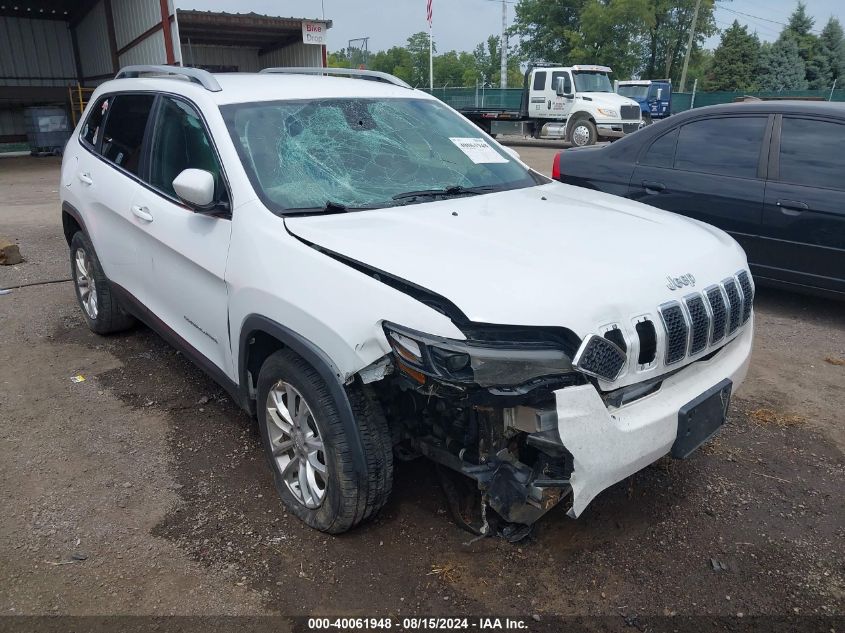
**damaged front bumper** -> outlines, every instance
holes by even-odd
[[[568,481],[572,491],[571,517],[577,517],[601,491],[622,480],[669,453],[677,437],[679,409],[726,378],[731,380],[735,389],[743,381],[749,365],[754,323],[750,323],[740,335],[711,359],[694,363],[665,379],[658,390],[635,401],[617,408],[605,404],[597,390],[591,385],[571,387],[555,391],[557,427],[561,442],[573,457],[573,470]]]

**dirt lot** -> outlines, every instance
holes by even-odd
[[[513,614],[544,621],[556,614],[607,615],[644,630],[649,618],[668,615],[828,615],[845,613],[845,513],[843,509],[845,372],[845,311],[842,304],[764,290],[758,296],[755,353],[749,378],[735,396],[731,421],[718,438],[686,462],[662,461],[600,495],[577,522],[554,510],[538,524],[531,539],[515,546],[493,538],[467,545],[468,536],[451,523],[432,468],[423,461],[399,465],[392,499],[376,521],[341,537],[328,537],[305,528],[285,513],[275,496],[254,425],[215,384],[145,327],[104,339],[86,330],[69,282],[23,287],[0,297],[0,459],[0,614]],[[67,278],[68,269],[57,204],[58,160],[24,158],[0,159],[0,233],[19,241],[26,263],[0,270],[0,288]],[[520,146],[522,157],[548,173],[552,149]]]

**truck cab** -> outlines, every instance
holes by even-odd
[[[599,140],[609,140],[637,130],[640,126],[641,117],[638,103],[614,92],[609,76],[612,71],[609,67],[593,65],[541,66],[529,67],[526,75],[525,90],[528,96],[523,101],[523,108],[527,108],[527,116],[535,121],[534,136],[538,138],[563,138],[579,146],[592,144]]]
[[[634,100],[640,105],[643,121],[646,126],[656,120],[665,118],[671,115],[671,100],[672,90],[671,79],[661,79],[657,80],[633,80],[617,82],[616,93]]]

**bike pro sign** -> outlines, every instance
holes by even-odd
[[[325,45],[327,44],[327,22],[302,21],[302,35],[304,44]]]

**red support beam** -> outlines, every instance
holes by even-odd
[[[160,0],[161,20],[161,25],[165,42],[166,62],[169,65],[175,64],[175,59],[172,36],[168,4],[168,0]]]

